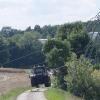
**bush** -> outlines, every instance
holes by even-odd
[[[92,72],[93,80],[93,84],[94,82],[93,86],[94,96],[95,100],[100,100],[100,70],[94,70],[93,74]]]
[[[100,70],[100,64],[96,64],[95,66],[94,64],[94,69]]]
[[[100,94],[99,96],[100,90],[100,77],[98,77],[95,75],[93,74],[92,76],[93,70],[93,66],[88,59],[87,59],[83,56],[80,57],[80,59],[77,59],[77,56],[74,54],[73,54],[70,61],[66,64],[68,68],[68,71],[69,79],[67,80],[69,84],[68,85],[69,88],[68,89],[75,95],[80,96],[84,98],[86,99],[84,100],[99,100],[100,98]],[[95,71],[94,73],[96,73]]]

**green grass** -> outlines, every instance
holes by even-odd
[[[46,91],[45,90],[45,95],[47,99],[48,100],[83,100],[77,97],[72,95],[71,93],[63,91],[58,89],[51,88],[49,89]]]
[[[5,94],[0,96],[0,100],[15,100],[17,96],[24,92],[25,91],[31,89],[31,87],[20,87],[15,89],[14,89]]]

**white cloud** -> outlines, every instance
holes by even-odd
[[[3,25],[8,25],[19,28],[24,28],[28,26],[29,25],[34,26],[36,24],[44,25],[47,24],[59,24],[71,21],[82,20],[87,20],[91,17],[95,15],[98,11],[99,7],[97,1],[99,0],[49,0],[51,1],[47,0],[0,0],[0,27],[5,26]]]

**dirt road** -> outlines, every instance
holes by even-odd
[[[24,93],[19,96],[18,96],[17,100],[46,100],[46,99],[43,92],[47,89],[40,88],[38,89],[33,89],[32,91],[30,90]]]

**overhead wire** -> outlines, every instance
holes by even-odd
[[[3,66],[12,62],[17,61],[23,58],[27,57],[36,53],[38,53],[42,51],[37,51],[35,52],[30,52],[30,53],[20,57],[7,62],[2,64],[2,66]]]
[[[94,21],[96,21],[94,24],[94,27],[92,29],[93,34],[92,35],[90,40],[87,46],[86,47],[85,56],[88,56],[86,55],[91,56],[96,45],[95,43],[96,43],[98,37],[100,37],[99,33],[100,35],[100,32],[98,32],[96,37],[95,37],[94,41],[92,40],[94,35],[95,33],[96,35],[95,30],[97,26],[97,21],[99,23],[100,23],[100,11],[96,16],[90,19],[90,22],[92,22],[87,25],[87,30],[89,26],[92,25],[93,26],[92,19]],[[95,60],[97,55],[97,50],[94,52],[96,52],[95,56]],[[97,49],[97,48],[96,47],[96,49]]]

